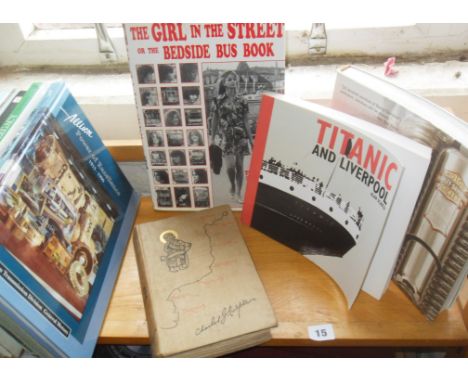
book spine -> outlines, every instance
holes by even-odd
[[[258,118],[258,126],[255,138],[255,145],[256,150],[253,150],[250,168],[249,170],[242,215],[242,222],[247,225],[251,225],[255,200],[258,189],[258,181],[262,167],[264,153],[268,135],[269,128],[275,100],[273,97],[267,95],[263,95]]]
[[[154,357],[158,357],[157,351],[158,349],[157,328],[150,296],[150,284],[147,278],[144,255],[140,238],[139,228],[137,225],[134,230],[133,241],[138,269],[141,288],[145,309],[148,328],[151,344],[152,353]]]
[[[8,105],[18,92],[19,91],[15,88],[14,88],[7,90],[3,89],[5,90],[0,89],[0,112],[3,110],[6,105]]]
[[[49,86],[38,83],[36,89],[36,84],[33,84],[23,96],[20,102],[16,106],[2,125],[0,129],[3,132],[2,139],[0,139],[0,155],[4,158],[11,157],[11,153],[13,152],[21,137],[26,137],[27,138],[22,140],[28,142],[31,140],[28,134],[31,123],[31,119],[37,111],[39,105],[45,102],[44,97]]]
[[[13,110],[0,127],[0,142],[3,140],[19,117],[29,103],[37,92],[40,86],[40,83],[33,83],[28,90],[22,98],[20,102],[17,104]]]
[[[21,100],[26,92],[24,91],[21,91],[17,92],[13,92],[9,98],[0,107],[0,126],[2,125],[11,113]]]

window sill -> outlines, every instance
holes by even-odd
[[[10,68],[0,71],[0,83],[3,88],[27,88],[33,81],[50,81],[59,79],[64,80],[103,139],[120,140],[139,139],[140,136],[131,79],[126,67],[121,69],[81,70],[73,71],[69,69],[60,71],[35,69],[31,70]],[[399,72],[396,76],[388,79],[397,85],[426,97],[443,107],[450,109],[457,116],[468,122],[468,61],[448,61],[429,63],[403,63],[394,67]],[[341,66],[336,64],[289,67],[286,71],[286,94],[297,97],[326,104],[332,96],[337,68]],[[369,64],[359,66],[379,76],[383,74],[383,65]]]

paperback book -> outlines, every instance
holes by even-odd
[[[411,215],[405,211],[414,207],[430,158],[430,149],[382,128],[351,116],[319,105],[279,95],[268,94],[263,96],[242,218],[243,222],[296,250],[326,271],[340,285],[351,307],[366,278],[369,268],[379,258],[399,249],[398,244],[402,242],[404,234],[389,223],[398,217],[400,225],[407,226]]]
[[[35,356],[87,357],[92,355],[136,214],[139,199],[71,94],[61,81],[48,84],[33,84],[1,126],[0,155],[0,326]]]
[[[136,106],[151,188],[154,209],[188,209],[212,207],[217,205],[228,204],[237,209],[242,208],[246,180],[256,128],[261,94],[265,91],[284,92],[285,46],[284,24],[279,23],[242,23],[208,24],[155,23],[151,24],[124,24],[130,70],[134,88]]]
[[[367,72],[351,66],[338,71],[332,106],[337,109],[364,119],[401,134],[432,149],[431,163],[414,211],[410,225],[405,234],[405,238],[394,274],[394,279],[429,319],[435,318],[441,310],[447,308],[453,303],[467,276],[468,270],[468,216],[467,212],[468,196],[468,124],[431,102]],[[379,298],[393,274],[389,272],[383,277],[381,271],[376,271],[372,281],[364,289]],[[375,266],[393,270],[397,259],[392,257],[384,263]]]

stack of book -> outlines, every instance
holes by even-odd
[[[32,84],[26,91],[0,91],[0,356],[50,356],[83,357],[92,355],[136,214],[139,198],[115,162],[75,100],[62,82]]]
[[[351,65],[338,71],[331,108],[272,94],[263,96],[242,218],[244,222],[298,251],[330,274],[342,288],[351,305],[361,289],[378,299],[384,294],[392,277],[408,295],[428,319],[434,319],[440,312],[453,304],[466,278],[468,270],[468,223],[467,219],[468,187],[468,124],[428,101]]]
[[[346,67],[338,72],[333,99],[333,106],[338,109],[377,124],[432,149],[431,162],[416,204],[409,227],[405,233],[393,278],[428,318],[433,319],[443,310],[450,307],[458,295],[468,274],[468,124],[428,100],[418,96],[354,67]],[[374,266],[393,269],[392,264],[384,260]],[[369,284],[364,286],[372,292],[370,285],[379,276],[378,272],[374,272],[373,280],[369,280]]]

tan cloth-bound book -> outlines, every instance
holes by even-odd
[[[213,357],[233,352],[265,342],[271,338],[270,329],[277,324],[273,310],[236,222],[228,205],[137,225],[134,234],[134,242],[153,352],[156,357]]]

